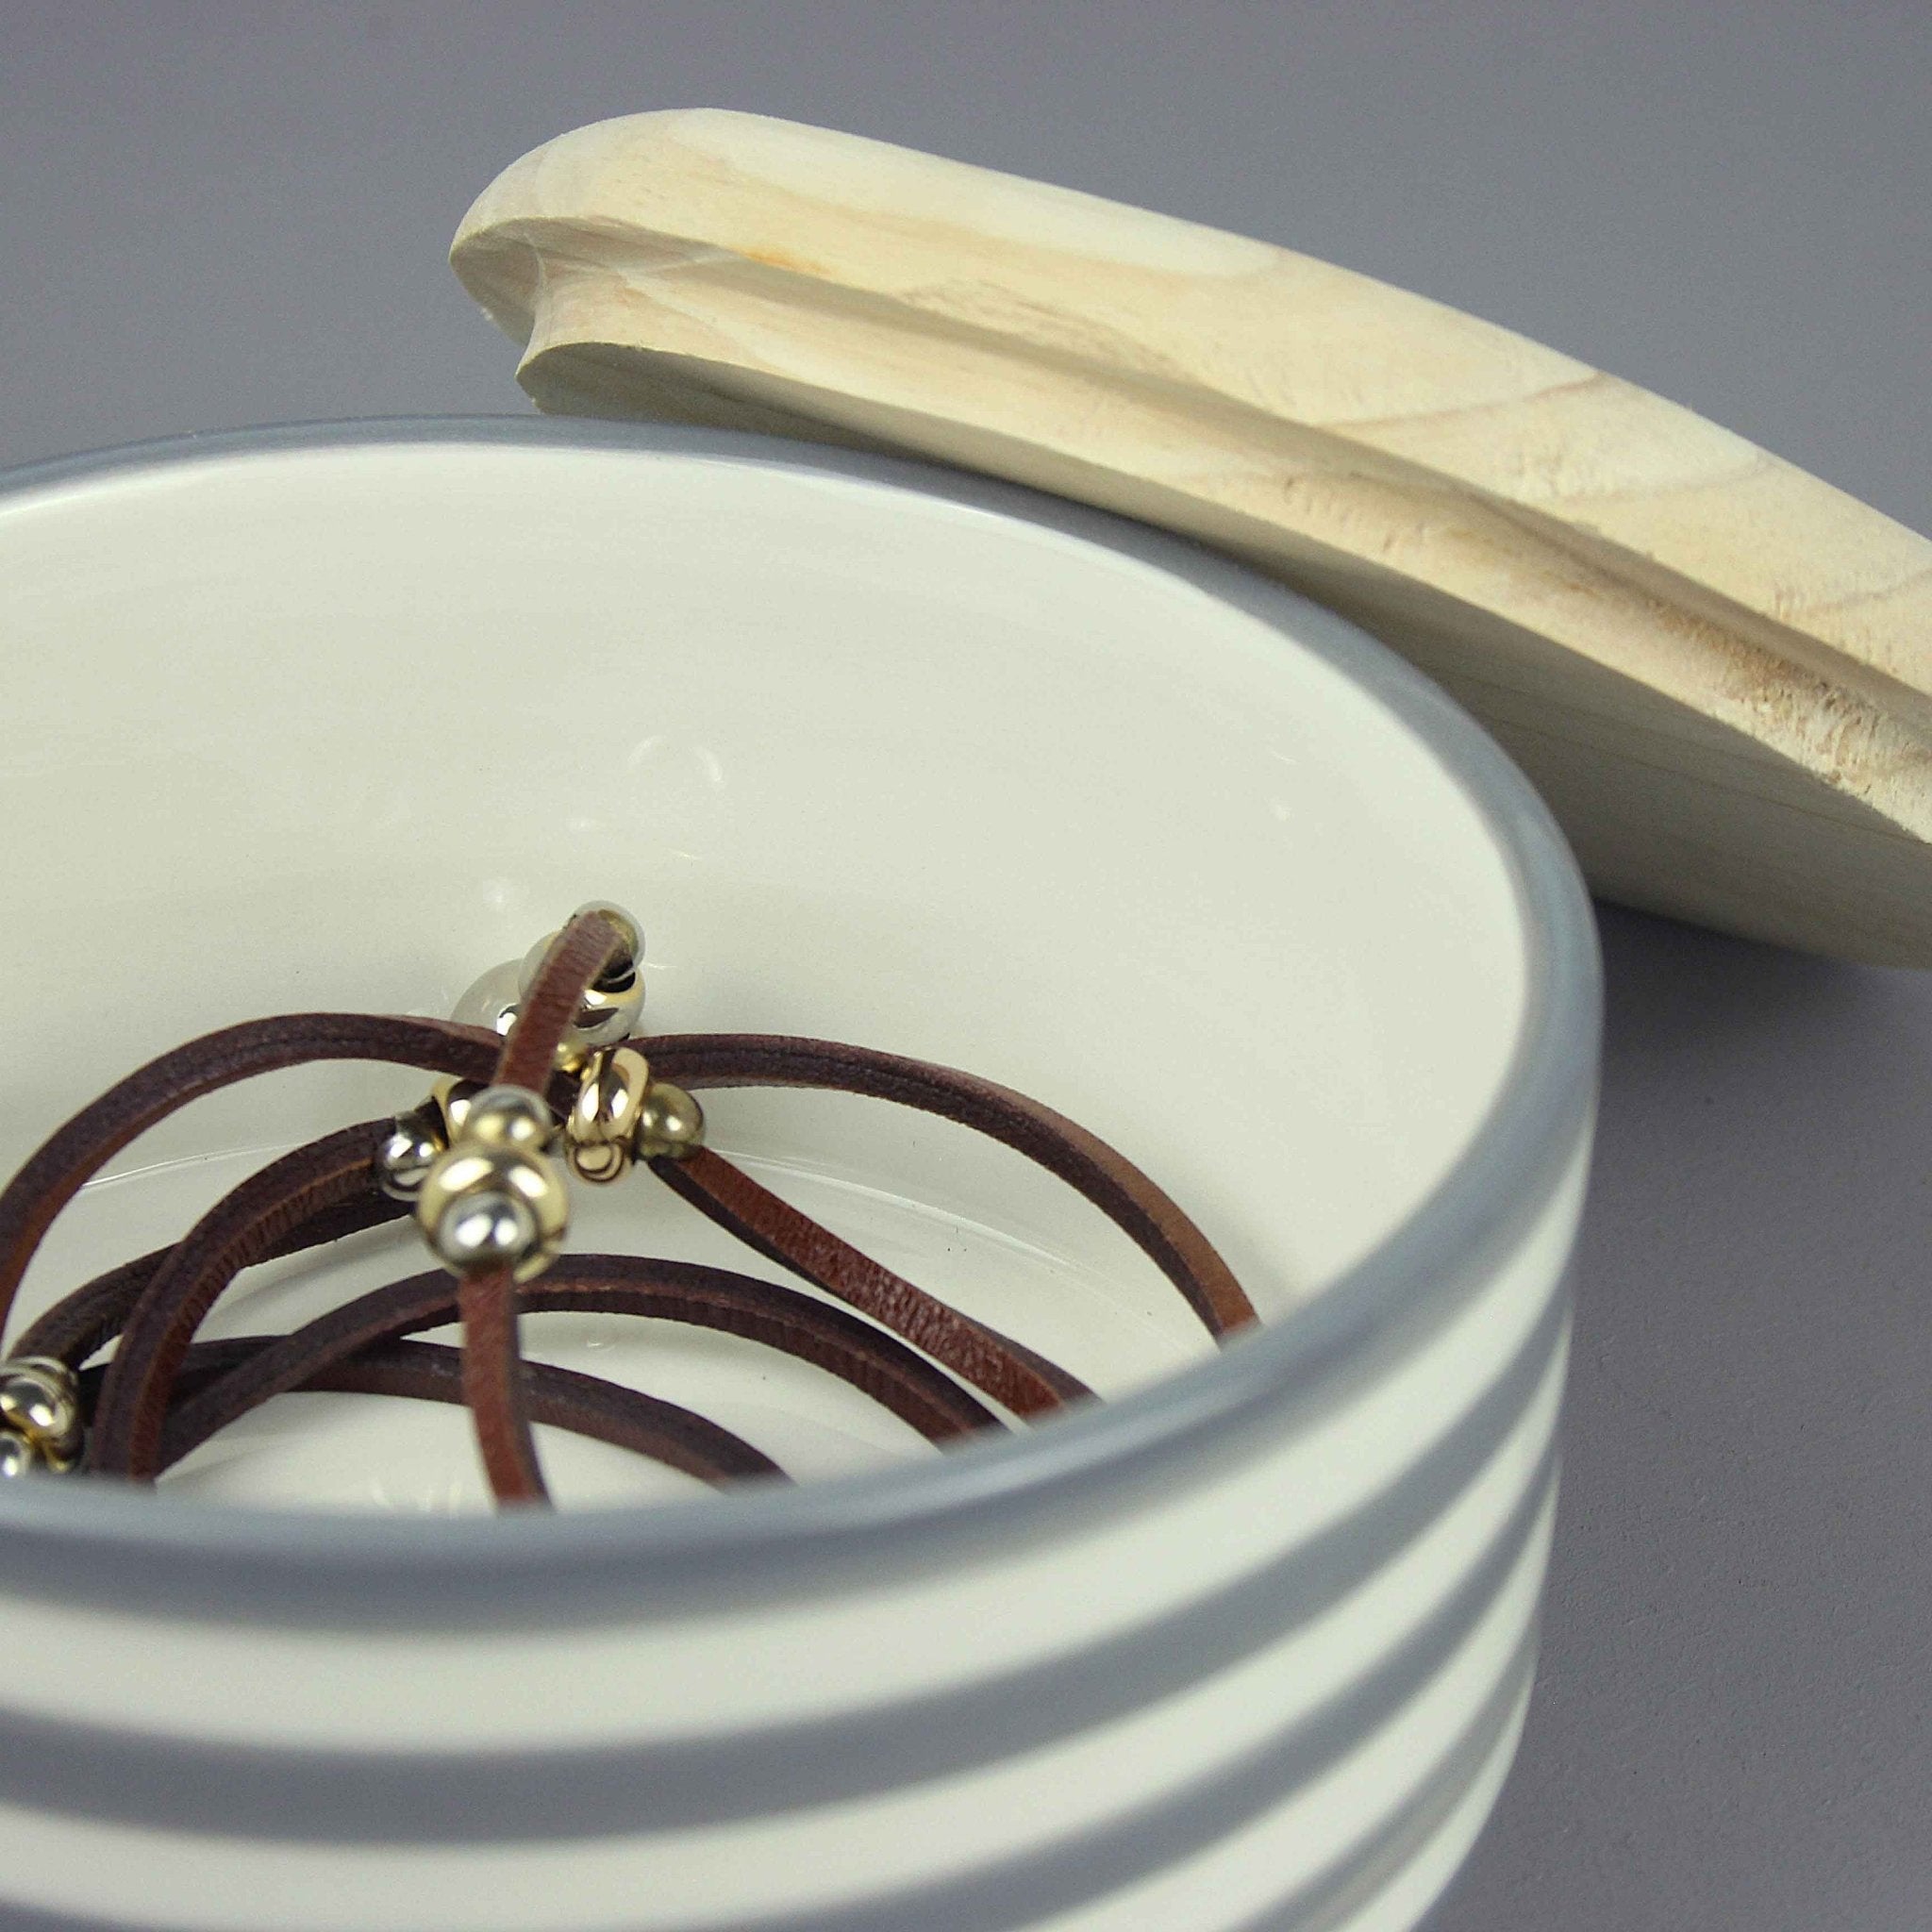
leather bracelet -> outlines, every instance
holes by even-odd
[[[769,1282],[697,1264],[618,1255],[566,1258],[541,1279],[518,1291],[524,1312],[569,1310],[633,1315],[687,1324],[772,1346],[838,1376],[891,1411],[936,1444],[995,1424],[995,1415],[966,1390],[892,1337],[837,1307]],[[284,1337],[264,1340],[239,1365],[179,1400],[169,1416],[160,1459],[162,1467],[274,1395],[309,1385],[312,1375],[370,1349],[446,1324],[456,1313],[456,1291],[441,1271],[420,1274],[362,1295]]]
[[[718,1485],[758,1475],[786,1476],[772,1458],[725,1428],[694,1412],[608,1380],[534,1361],[527,1365],[532,1417],[538,1422],[600,1440]],[[339,1354],[320,1354],[287,1389],[391,1395],[461,1406],[464,1401],[459,1351],[446,1345],[396,1339],[371,1343]],[[218,1386],[247,1373],[255,1359],[279,1339],[264,1337],[197,1342],[183,1360],[184,1384]],[[234,1407],[197,1402],[171,1421],[161,1459],[170,1468],[256,1404]],[[82,1388],[96,1384],[106,1372],[92,1369],[82,1376]]]
[[[47,1230],[84,1184],[144,1132],[192,1101],[260,1074],[334,1059],[380,1061],[471,1080],[486,1080],[494,1066],[501,1041],[482,1030],[430,1019],[312,1012],[250,1022],[204,1036],[152,1060],[110,1089],[50,1136],[0,1192],[0,1325],[9,1314],[20,1282]],[[562,1075],[551,1082],[552,1101],[567,1105],[572,1083]]]
[[[740,1087],[789,1087],[841,1091],[893,1103],[952,1121],[1019,1152],[1083,1194],[1140,1246],[1182,1293],[1210,1334],[1221,1338],[1255,1321],[1257,1311],[1232,1272],[1193,1221],[1143,1172],[1087,1129],[1018,1091],[948,1067],[864,1047],[810,1038],[745,1034],[691,1034],[660,1037],[649,1043],[652,1064],[686,1086],[704,1091]]]
[[[136,1301],[175,1248],[156,1250],[98,1276],[48,1308],[20,1335],[13,1353],[21,1356],[58,1359],[75,1369],[119,1335]],[[262,1257],[267,1261],[302,1252],[396,1221],[408,1212],[406,1207],[372,1190],[368,1193],[320,1213],[290,1232]]]
[[[415,1202],[418,1223],[458,1277],[421,1275],[360,1298],[295,1332],[238,1346],[195,1341],[198,1324],[242,1269],[398,1218],[409,1205],[384,1195],[399,1122],[363,1124],[293,1151],[230,1191],[174,1247],[123,1265],[75,1291],[28,1327],[19,1348],[65,1374],[118,1337],[113,1362],[80,1378],[91,1469],[149,1480],[229,1421],[289,1388],[347,1385],[467,1404],[494,1494],[505,1503],[545,1499],[529,1423],[551,1419],[655,1454],[673,1439],[622,1390],[597,1400],[521,1356],[519,1315],[538,1307],[593,1307],[686,1321],[747,1336],[838,1374],[938,1442],[999,1420],[960,1380],[1025,1419],[1090,1391],[1036,1352],[936,1299],[822,1227],[702,1143],[702,1113],[680,1087],[774,1086],[845,1091],[944,1117],[1012,1147],[1074,1187],[1125,1232],[1183,1294],[1217,1341],[1255,1319],[1248,1298],[1196,1225],[1139,1168],[1073,1122],[1016,1091],[954,1070],[867,1048],[790,1036],[704,1034],[626,1040],[641,997],[635,922],[613,907],[587,908],[526,961],[516,1000],[481,1025],[375,1016],[302,1014],[225,1029],[148,1063],[58,1130],[0,1194],[0,1305],[7,1305],[47,1227],[86,1179],[142,1131],[191,1099],[258,1073],[322,1058],[366,1058],[416,1065],[472,1085],[453,1106]],[[589,1179],[611,1178],[633,1159],[747,1245],[868,1318],[755,1278],[690,1264],[619,1257],[571,1257],[544,1276],[563,1224],[558,1119],[570,1129],[570,1161]],[[460,1319],[465,1343],[458,1357],[406,1337]],[[707,1438],[706,1469],[748,1471],[744,1451]],[[686,1428],[675,1454],[701,1460]],[[618,1116],[630,1141],[612,1152]]]
[[[225,1196],[173,1250],[130,1308],[102,1388],[85,1458],[88,1467],[151,1478],[157,1468],[170,1383],[202,1317],[237,1273],[268,1257],[285,1236],[314,1215],[369,1192],[375,1149],[384,1124],[373,1121],[341,1131],[275,1161]]]
[[[80,1324],[77,1338],[96,1347],[108,1339],[116,1303],[125,1308],[114,1373],[108,1377],[91,1438],[89,1467],[146,1480],[158,1473],[159,1434],[170,1381],[200,1320],[241,1270],[297,1245],[296,1214],[319,1208],[336,1221],[374,1224],[378,1210],[370,1154],[383,1124],[370,1123],[284,1157],[220,1202],[142,1281],[127,1267],[91,1284],[28,1331],[34,1353],[66,1355],[75,1314],[106,1301],[109,1308]],[[1017,1410],[1024,1405],[1006,1399],[1022,1372],[1037,1380],[1045,1394],[1025,1404],[1032,1412],[1089,1391],[1062,1370],[952,1311],[790,1208],[789,1245],[756,1244],[895,1327],[909,1327],[912,1340]],[[916,1317],[927,1309],[958,1325],[972,1346],[962,1349]],[[722,1161],[724,1174],[744,1179]]]
[[[373,1193],[369,1154],[381,1124],[373,1122],[285,1156],[220,1202],[175,1249],[123,1267],[78,1291],[28,1331],[22,1351],[75,1360],[119,1333],[120,1346],[97,1407],[90,1442],[89,1468],[148,1480],[166,1465],[160,1456],[160,1425],[168,1407],[170,1386],[198,1323],[235,1276],[246,1267],[306,1244],[307,1227],[289,1227],[292,1213],[322,1199],[330,1225],[375,1224],[378,1210],[400,1211]],[[947,1315],[953,1312],[870,1261],[804,1216],[800,1241],[837,1249],[899,1290]],[[818,1314],[821,1330],[840,1311],[748,1278],[705,1270],[703,1274],[746,1283]],[[1084,1384],[1028,1351],[1025,1357],[1052,1391],[1087,1394]],[[996,1400],[1012,1378],[1013,1370],[995,1349],[983,1370]],[[448,1275],[422,1276],[441,1286],[443,1311],[425,1326],[457,1314]],[[817,1269],[855,1299],[863,1294],[841,1272]],[[853,1322],[841,1334],[858,1332],[889,1343],[891,1336]],[[532,1296],[552,1281],[548,1275],[518,1298],[525,1308],[541,1305]],[[599,1257],[594,1264],[622,1273],[626,1257]],[[652,1263],[669,1281],[688,1264]],[[974,1426],[994,1420],[989,1410],[973,1404]],[[334,1198],[343,1187],[365,1190],[361,1200]],[[896,1360],[922,1360],[894,1344]],[[801,1341],[791,1351],[813,1360]]]
[[[525,1367],[519,1343],[516,1283],[511,1268],[500,1265],[462,1278],[457,1298],[463,1332],[462,1367],[464,1397],[474,1419],[479,1451],[498,1502],[546,1502],[547,1492],[531,1434]],[[541,1091],[557,1064],[558,1049],[591,990],[624,941],[612,921],[592,909],[576,915],[550,945],[521,1003],[492,1074],[492,1087]]]

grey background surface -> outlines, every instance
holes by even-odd
[[[1466,307],[1666,393],[1777,450],[1923,530],[1932,521],[1932,0],[1642,4],[1247,5],[1182,0],[626,5],[0,5],[0,464],[177,431],[301,418],[520,408],[511,348],[469,308],[442,258],[467,201],[515,155],[575,124],[662,106],[736,106],[895,140],[1274,239]],[[1932,980],[1824,963],[1605,908],[1608,1025],[1601,1147],[1582,1247],[1562,1514],[1538,1701],[1497,1815],[1430,1932],[1741,1927],[1756,1932],[1925,1932],[1932,1903]]]

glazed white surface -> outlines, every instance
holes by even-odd
[[[1253,615],[1134,557],[976,508],[843,477],[687,456],[437,444],[287,451],[129,473],[0,508],[0,565],[17,613],[1,679],[0,804],[13,917],[0,933],[8,1165],[87,1095],[148,1054],[230,1020],[295,1008],[444,1012],[467,980],[593,895],[635,906],[649,935],[647,1030],[741,1028],[845,1037],[967,1067],[1035,1093],[1122,1146],[1203,1223],[1267,1315],[1291,1308],[1389,1235],[1455,1161],[1499,1088],[1524,1010],[1524,938],[1509,879],[1479,813],[1417,735],[1335,669]],[[713,1133],[884,1258],[1116,1393],[1205,1348],[1169,1288],[1098,1215],[1014,1155],[884,1105],[814,1096],[721,1094]],[[282,1076],[203,1102],[139,1142],[58,1228],[23,1306],[171,1236],[267,1149],[414,1099],[420,1075],[338,1067]],[[328,1507],[475,1507],[484,1501],[461,1418],[363,1398],[301,1397],[242,1427],[177,1479],[198,1495]],[[802,1474],[835,1474],[923,1450],[823,1378],[712,1337],[544,1318],[532,1348],[712,1406]],[[268,1270],[233,1295],[210,1333],[270,1327],[416,1264],[394,1237],[358,1260]],[[579,1239],[731,1262],[743,1256],[641,1179],[585,1215]],[[76,1024],[74,959],[46,938],[77,918],[134,938],[142,988],[107,1030]],[[597,1444],[545,1442],[560,1494],[583,1503],[688,1494],[691,1485]]]

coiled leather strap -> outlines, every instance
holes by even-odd
[[[130,1308],[106,1377],[87,1450],[88,1467],[150,1478],[157,1471],[170,1388],[200,1321],[236,1274],[267,1258],[297,1226],[372,1191],[374,1154],[386,1123],[369,1122],[339,1132],[284,1157],[244,1182],[215,1206],[169,1255]]]
[[[542,1503],[548,1496],[531,1432],[526,1380],[519,1339],[516,1285],[509,1268],[499,1268],[461,1281],[457,1301],[463,1332],[462,1368],[464,1399],[470,1407],[484,1465],[498,1503]],[[622,936],[613,922],[593,912],[577,915],[556,936],[520,1002],[517,1013],[493,1072],[492,1084],[543,1091],[552,1078],[559,1047],[590,988],[622,945]]]
[[[528,1364],[528,1400],[534,1421],[603,1441],[718,1485],[759,1474],[784,1478],[784,1472],[765,1454],[729,1430],[688,1409],[604,1379],[541,1363]],[[374,1342],[341,1355],[320,1355],[290,1388],[399,1396],[461,1406],[464,1401],[459,1350],[440,1344],[397,1340]],[[244,1375],[256,1358],[282,1338],[244,1338],[195,1343],[184,1357],[180,1382],[189,1391]],[[247,1409],[196,1402],[170,1422],[162,1460],[169,1468]],[[95,1394],[105,1372],[92,1369],[83,1378],[83,1393]]]
[[[319,1061],[337,1059],[381,1061],[485,1082],[491,1076],[502,1042],[492,1033],[439,1021],[360,1014],[310,1013],[249,1022],[204,1036],[146,1063],[77,1113],[42,1145],[0,1193],[0,1328],[4,1326],[23,1277],[45,1232],[87,1180],[145,1131],[193,1100],[257,1075]],[[552,1082],[551,1100],[568,1102],[568,1076]]]
[[[89,1466],[148,1478],[175,1460],[175,1384],[192,1358],[196,1325],[240,1269],[393,1219],[403,1211],[377,1191],[373,1154],[386,1124],[368,1123],[292,1152],[226,1196],[176,1247],[127,1263],[77,1291],[30,1326],[18,1348],[78,1362],[120,1333],[115,1361],[99,1380]],[[199,1095],[263,1072],[322,1058],[376,1058],[476,1080],[539,1086],[560,1112],[575,1083],[553,1070],[558,1038],[611,952],[615,930],[591,914],[565,929],[532,985],[509,1040],[448,1023],[374,1016],[300,1014],[223,1030],[150,1062],[57,1131],[0,1195],[0,1307],[8,1306],[46,1228],[81,1184],[149,1125]],[[782,1035],[667,1035],[646,1043],[655,1073],[692,1089],[785,1085],[858,1092],[944,1117],[1011,1146],[1074,1187],[1123,1228],[1176,1286],[1210,1333],[1221,1338],[1255,1319],[1245,1293],[1198,1228],[1139,1168],[1073,1122],[1011,1090],[941,1066],[841,1043]],[[786,1204],[715,1152],[651,1165],[675,1191],[762,1254],[896,1332],[1018,1415],[1034,1416],[1087,1391],[1078,1381],[1023,1345],[936,1300]],[[439,1277],[443,1313],[420,1326],[449,1320],[451,1303],[465,1324],[464,1385],[494,1490],[508,1500],[541,1500],[541,1481],[529,1434],[533,1384],[515,1340],[518,1309],[547,1306],[542,1293],[587,1293],[598,1268],[601,1293],[675,1300],[665,1276],[649,1289],[623,1270],[688,1266],[591,1257],[521,1294],[505,1275],[456,1288]],[[858,1322],[835,1341],[776,1298],[790,1291],[711,1270],[736,1284],[733,1319],[763,1325],[758,1335],[936,1422],[945,1407],[930,1386],[913,1397],[907,1362],[974,1406],[961,1426],[984,1426],[992,1415],[917,1355],[887,1356],[879,1330]],[[352,1343],[309,1335],[307,1357],[272,1342],[249,1357],[266,1365],[202,1414],[210,1432],[256,1387],[247,1406],[318,1374],[352,1374],[361,1351],[388,1349],[405,1331],[387,1326]],[[386,1388],[445,1389],[441,1357],[387,1357]],[[219,1381],[183,1396],[189,1406],[210,1398]],[[837,1312],[792,1295],[821,1317]]]
[[[1179,1290],[1209,1333],[1222,1337],[1255,1321],[1255,1307],[1227,1265],[1193,1221],[1140,1168],[1076,1123],[1012,1089],[938,1064],[841,1042],[794,1036],[742,1034],[689,1034],[659,1037],[648,1045],[653,1070],[690,1088],[706,1091],[741,1087],[789,1087],[843,1091],[888,1101],[954,1122],[1016,1150],[1071,1186],[1116,1224]]]
[[[932,1442],[947,1441],[996,1422],[992,1413],[965,1389],[891,1336],[835,1307],[769,1282],[697,1264],[618,1255],[562,1259],[546,1276],[518,1291],[523,1311],[567,1310],[631,1315],[700,1326],[774,1347],[838,1376],[896,1414]],[[223,1427],[279,1392],[314,1385],[313,1377],[376,1346],[446,1324],[456,1313],[456,1294],[449,1277],[440,1272],[420,1274],[357,1298],[286,1336],[263,1341],[228,1371],[178,1400],[168,1421],[160,1461],[164,1469]]]

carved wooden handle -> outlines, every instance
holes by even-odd
[[[1485,722],[1539,784],[1605,895],[1749,934],[1870,960],[1932,963],[1932,545],[1866,506],[1678,407],[1480,320],[1291,251],[1094,197],[835,132],[731,112],[692,110],[618,119],[563,135],[508,168],[464,218],[451,258],[465,285],[525,351],[518,378],[545,410],[717,423],[926,454],[1116,509],[1234,551],[1356,619],[1428,671]]]

